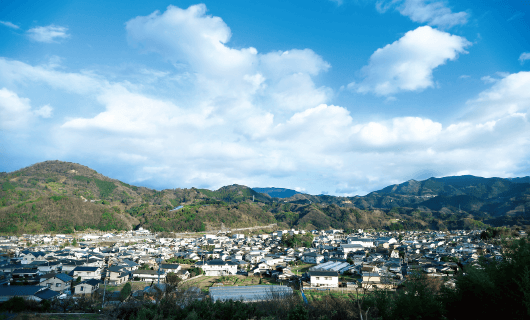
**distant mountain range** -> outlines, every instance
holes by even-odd
[[[364,196],[346,197],[303,194],[291,189],[277,188],[251,188],[239,185],[226,186],[214,191],[205,189],[168,189],[160,191],[131,185],[102,175],[87,167],[78,164],[58,161],[46,161],[13,172],[0,174],[0,233],[12,234],[46,232],[69,233],[86,229],[105,230],[122,230],[143,227],[158,232],[216,230],[224,226],[229,228],[262,225],[276,223],[279,228],[294,228],[315,229],[338,228],[344,229],[371,228],[390,230],[417,229],[469,229],[483,227],[487,224],[494,225],[521,225],[530,224],[530,177],[504,179],[467,176],[432,178],[421,181],[411,180],[401,184],[392,185]]]
[[[270,197],[277,198],[288,198],[301,193],[291,189],[281,188],[270,187],[268,188],[251,188],[256,192],[268,194]]]

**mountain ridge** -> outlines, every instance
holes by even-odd
[[[399,184],[391,185],[363,196],[347,197],[303,194],[287,188],[251,188],[240,185],[225,186],[215,190],[193,188],[156,190],[132,185],[105,176],[88,167],[79,164],[59,161],[46,161],[8,173],[0,173],[0,219],[5,222],[0,227],[0,233],[72,232],[89,229],[104,230],[123,230],[136,228],[140,226],[156,231],[196,231],[217,230],[222,227],[243,227],[276,223],[279,228],[338,228],[342,229],[373,228],[392,230],[417,228],[421,229],[474,228],[487,224],[498,225],[529,224],[530,183],[528,177],[512,178],[486,178],[471,176],[458,176],[428,179],[420,181],[412,180]],[[286,197],[272,197],[277,192]]]

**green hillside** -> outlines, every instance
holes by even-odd
[[[392,186],[363,197],[342,197],[296,194],[290,198],[278,199],[240,185],[225,186],[217,190],[199,189],[168,189],[159,191],[143,187],[134,186],[105,176],[87,167],[78,164],[58,161],[47,161],[9,173],[0,173],[0,233],[11,234],[52,232],[63,233],[89,229],[108,231],[113,230],[130,230],[141,226],[153,231],[202,231],[217,230],[223,226],[231,228],[256,226],[277,223],[279,228],[323,229],[332,228],[343,229],[372,228],[384,230],[429,229],[469,229],[482,227],[486,224],[499,225],[505,224],[518,225],[528,224],[528,216],[519,213],[529,200],[527,183],[515,183],[506,179],[496,180],[472,179],[476,184],[453,179],[413,182]]]

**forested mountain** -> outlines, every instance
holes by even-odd
[[[244,227],[277,223],[279,227],[313,229],[338,228],[343,229],[372,228],[392,230],[411,229],[481,228],[485,223],[494,225],[511,224],[528,224],[529,218],[530,185],[528,177],[511,179],[483,178],[470,176],[435,178],[419,181],[411,180],[401,184],[390,186],[365,196],[341,197],[296,193],[287,198],[272,197],[277,194],[285,196],[295,190],[276,188],[251,188],[239,185],[226,186],[214,191],[197,188],[156,190],[135,186],[104,176],[89,168],[78,164],[58,161],[47,161],[9,173],[0,173],[0,232],[13,234],[47,232],[66,233],[87,229],[106,230],[123,230],[143,227],[155,231],[196,231],[217,230],[223,225],[227,227]]]
[[[252,188],[253,190],[257,192],[266,194],[274,198],[286,198],[291,197],[297,194],[301,193],[296,191],[295,190],[282,188],[268,187],[270,188]]]

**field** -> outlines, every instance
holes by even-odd
[[[340,291],[320,291],[308,290],[304,290],[304,293],[309,302],[320,300],[327,296],[332,297],[344,299],[348,299],[352,300],[356,299],[357,295],[354,291],[347,292],[347,291],[342,292]],[[362,296],[362,293],[357,296]]]
[[[152,282],[137,281],[128,281],[131,285],[132,291],[141,290],[143,290],[147,285],[148,287],[151,283]],[[106,290],[108,292],[110,292],[121,291],[121,290],[125,284],[126,283],[123,283],[119,285],[107,285]],[[100,288],[104,288],[103,284]]]
[[[313,266],[315,266],[315,264],[311,264],[307,263],[305,264],[301,264],[293,266],[291,266],[291,269],[292,273],[297,274],[301,276],[303,273],[308,272],[309,268]]]
[[[184,285],[187,286],[192,286],[199,287],[203,292],[207,292],[208,288],[221,283],[226,286],[241,286],[256,285],[260,284],[260,278],[252,276],[233,275],[231,276],[225,276],[213,277],[205,276],[185,282]],[[279,285],[280,283],[274,281],[270,278],[261,278],[261,285]]]

